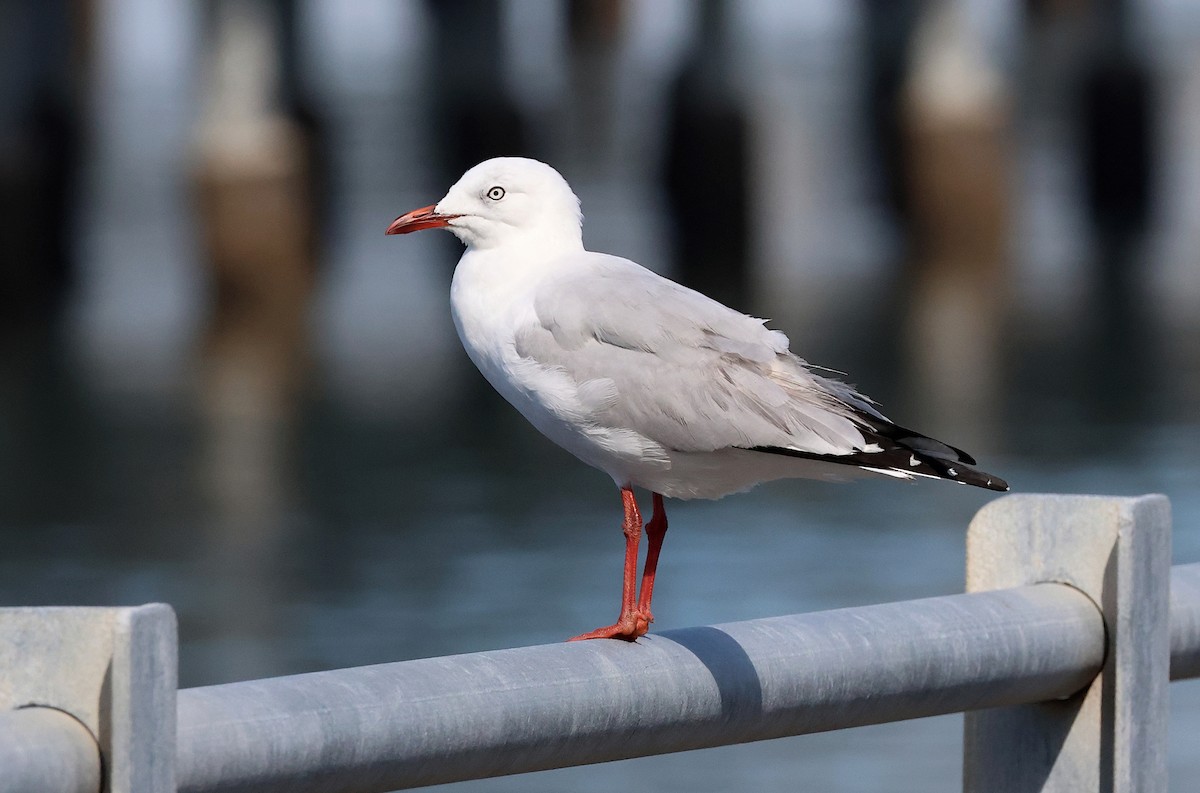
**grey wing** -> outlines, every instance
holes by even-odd
[[[887,421],[852,386],[817,375],[788,350],[788,340],[782,333],[765,328],[762,320],[751,318],[621,258],[585,253],[589,260],[540,288],[534,300],[535,318],[516,335],[517,354],[567,374],[576,384],[587,420],[597,425],[632,430],[667,448],[690,453],[728,448],[777,448],[818,455],[839,455],[880,451],[868,438],[867,420]]]

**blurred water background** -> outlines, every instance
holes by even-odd
[[[1200,561],[1200,3],[1184,0],[895,1],[463,0],[428,2],[60,0],[0,4],[0,604],[172,604],[180,616],[182,686],[560,640],[615,616],[620,568],[619,500],[610,482],[545,441],[487,387],[460,350],[448,316],[447,289],[459,248],[447,234],[383,237],[393,216],[437,200],[464,168],[492,154],[527,154],[555,164],[582,197],[588,247],[628,256],[773,322],[808,360],[843,370],[893,418],[968,449],[1020,491],[1169,495],[1174,508],[1176,562]],[[992,494],[940,484],[787,482],[716,502],[675,503],[656,593],[657,630],[962,591],[964,526]],[[951,791],[960,789],[960,716],[456,786],[464,791],[639,790]],[[1171,790],[1193,790],[1200,779],[1200,682],[1172,685]]]

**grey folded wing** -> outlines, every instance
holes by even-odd
[[[728,448],[778,447],[819,455],[842,455],[880,450],[867,436],[865,420],[887,422],[852,386],[813,373],[805,362],[788,352],[788,337],[739,312],[620,258],[586,253],[594,259],[585,266],[564,268],[564,274],[539,288],[534,303],[534,320],[520,328],[515,339],[518,354],[543,366],[556,368],[573,379],[586,406],[586,419],[596,425],[633,430],[667,448],[690,453]]]

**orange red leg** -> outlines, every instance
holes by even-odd
[[[653,620],[651,603],[659,555],[668,525],[662,495],[653,492],[653,509],[652,518],[645,528],[649,544],[641,584],[638,608],[639,616],[645,619],[647,628]]]
[[[622,598],[620,615],[615,623],[572,638],[571,641],[605,638],[615,638],[632,641],[646,633],[653,619],[650,608],[657,563],[667,525],[661,494],[653,493],[653,514],[650,523],[645,526],[649,540],[648,554],[642,578],[640,600],[638,596],[637,574],[639,545],[643,529],[640,511],[631,487],[622,487],[621,494],[624,511],[623,531],[626,543],[623,571]]]

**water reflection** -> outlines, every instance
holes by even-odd
[[[381,233],[395,214],[437,200],[464,161],[517,140],[563,169],[584,200],[588,243],[710,287],[721,298],[773,318],[812,361],[843,369],[892,416],[972,449],[1021,490],[1170,495],[1176,515],[1175,558],[1200,561],[1199,269],[1195,267],[1197,23],[1183,6],[1141,8],[1134,45],[1155,95],[1147,110],[1162,127],[1147,215],[1114,244],[1100,186],[1086,202],[1087,164],[1075,155],[1083,33],[1060,4],[936,4],[961,12],[939,37],[924,4],[903,4],[912,28],[880,22],[891,3],[500,3],[220,3],[221,12],[140,0],[108,0],[93,7],[92,67],[73,116],[87,131],[79,183],[70,189],[80,222],[51,225],[49,242],[70,251],[77,289],[63,293],[36,286],[55,265],[5,241],[0,380],[0,601],[13,604],[171,602],[181,614],[184,685],[558,640],[611,617],[621,539],[612,484],[539,437],[485,385],[457,347],[445,302],[456,244],[432,235],[395,244]],[[963,527],[988,495],[948,486],[864,483],[849,489],[796,481],[713,503],[677,504],[660,572],[659,629],[961,591]],[[790,788],[800,774],[816,789],[957,789],[958,721],[945,719],[836,734],[486,783],[487,789]],[[226,32],[281,44],[281,57],[233,70],[266,81],[227,87],[256,113],[222,116],[209,111],[221,14],[258,18]],[[0,87],[5,139],[72,148],[31,129],[15,66]],[[1174,686],[1173,740],[1200,732],[1197,685]],[[18,149],[3,144],[0,181],[9,208],[30,182]],[[870,139],[883,130],[903,163],[896,206]],[[744,222],[713,223],[712,208],[744,179]],[[441,95],[438,79],[448,52],[457,51],[465,94]],[[1177,787],[1200,770],[1182,742],[1170,756]],[[867,94],[898,111],[891,124],[867,125]],[[491,97],[474,121],[452,121],[475,91]],[[39,226],[0,212],[2,242]],[[694,261],[697,241],[740,267]],[[488,54],[487,79],[472,88],[474,50]],[[0,48],[2,63],[18,62],[27,48]],[[466,122],[480,140],[446,132]],[[727,62],[719,87],[705,73]]]

